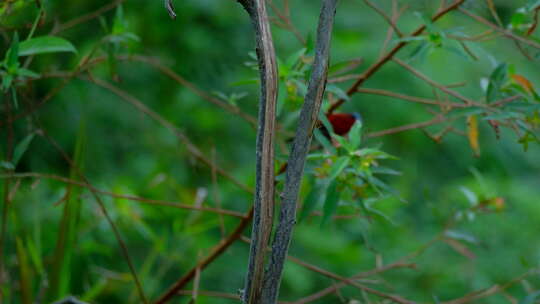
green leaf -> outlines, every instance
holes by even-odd
[[[67,52],[71,52],[75,53],[77,52],[74,46],[68,41],[62,38],[53,36],[41,36],[24,41],[20,43],[19,48],[19,56],[24,56],[41,54],[46,53]]]
[[[370,205],[372,204],[365,203],[364,205],[364,209],[368,211],[370,214],[374,214],[379,216],[383,219],[390,223],[392,225],[397,226],[397,224],[387,215],[381,211]]]
[[[12,162],[15,167],[16,167],[18,163],[27,149],[28,147],[35,135],[36,134],[32,133],[24,138],[15,148]]]
[[[396,39],[392,42],[396,43],[405,42],[422,41],[426,41],[427,39],[427,37],[425,36],[407,36],[409,37],[398,38],[400,39]]]
[[[28,238],[26,243],[29,255],[32,262],[38,274],[40,274],[40,275],[44,273],[44,268],[41,254],[39,251],[38,247],[33,240],[29,239]]]
[[[15,168],[15,166],[10,162],[4,161],[0,161],[0,167],[5,169],[8,170],[14,170]]]
[[[347,93],[337,86],[333,85],[328,85],[326,89],[327,92],[334,93],[338,98],[349,101],[348,100],[351,98],[347,95]]]
[[[347,156],[343,156],[339,158],[333,163],[330,173],[329,180],[333,180],[337,178],[345,168],[346,168],[350,161],[350,158]]]
[[[309,216],[309,215],[316,207],[320,201],[322,196],[321,189],[322,188],[317,187],[316,183],[315,183],[311,186],[313,186],[311,190],[306,197],[304,201],[303,207],[301,213],[299,217],[299,221],[302,221]]]
[[[328,221],[336,212],[340,196],[340,194],[337,190],[338,182],[335,178],[329,185],[326,192],[326,196],[324,204],[323,212],[323,216],[321,224],[321,227],[325,225]]]
[[[11,89],[13,98],[14,108],[17,109],[18,109],[18,99],[17,92],[14,86],[12,86]]]
[[[402,172],[390,168],[382,167],[376,167],[372,168],[372,174],[390,175],[393,175],[398,176],[402,175]]]
[[[453,239],[461,241],[465,241],[472,244],[478,244],[478,240],[472,235],[467,233],[454,230],[449,230],[444,233],[444,236]]]
[[[351,146],[353,150],[358,149],[361,143],[362,137],[362,124],[361,120],[357,120],[353,125],[353,126],[349,132],[349,137]]]
[[[311,53],[314,49],[315,45],[315,41],[314,41],[312,33],[308,33],[306,40],[306,52],[307,54]]]
[[[447,115],[447,118],[452,118],[463,117],[468,116],[481,114],[485,112],[485,108],[475,107],[468,107],[464,108],[460,108],[452,111]]]
[[[322,144],[323,147],[331,153],[334,154],[335,152],[335,148],[330,142],[322,133],[319,129],[316,129],[314,133],[314,135],[318,142]]]
[[[13,75],[9,74],[5,75],[3,75],[2,82],[2,90],[6,91],[10,88],[14,78]]]
[[[508,65],[505,63],[500,63],[494,70],[490,76],[489,83],[486,95],[486,101],[489,103],[495,100],[500,96],[500,92],[502,87],[506,81],[508,76]]]
[[[540,105],[538,104],[534,104],[526,102],[513,102],[504,106],[503,110],[506,111],[523,111],[530,112],[538,110],[540,110]]]
[[[498,113],[482,117],[482,120],[500,120],[498,121],[509,119],[519,119],[524,117],[524,114],[516,112],[501,112],[503,113]]]
[[[463,186],[461,187],[460,188],[461,192],[463,193],[469,202],[471,206],[476,206],[478,203],[478,198],[476,194],[474,192],[467,188]]]
[[[16,237],[16,252],[17,260],[19,268],[19,291],[22,300],[21,303],[33,303],[31,272],[30,266],[28,262],[27,251],[24,245],[22,240],[18,237]]]
[[[122,34],[126,29],[126,23],[124,17],[123,8],[120,4],[117,8],[115,17],[113,22],[112,33],[114,35]]]
[[[521,12],[518,12],[512,15],[510,24],[513,29],[518,29],[525,23],[527,18],[526,14],[525,14]]]
[[[418,45],[409,55],[409,61],[412,61],[418,58],[419,58],[420,61],[423,61],[431,49],[432,45],[426,41],[424,41]]]
[[[299,61],[301,57],[305,55],[306,51],[306,48],[302,48],[287,58],[285,64],[288,68],[293,69],[294,65]]]
[[[19,76],[35,78],[41,77],[39,76],[41,75],[28,69],[23,68],[19,68],[17,72],[17,73]]]
[[[18,66],[18,57],[20,52],[20,48],[19,37],[17,32],[15,32],[14,35],[11,45],[6,55],[6,65],[9,71],[17,68]]]

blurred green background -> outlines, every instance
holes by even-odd
[[[460,212],[465,218],[456,220],[451,237],[457,243],[438,241],[413,260],[417,268],[395,269],[370,278],[369,286],[421,302],[445,301],[510,280],[539,265],[540,257],[540,146],[531,142],[526,152],[511,128],[501,128],[500,140],[485,119],[479,122],[481,157],[475,157],[466,136],[456,134],[468,131],[465,117],[455,120],[456,133],[448,133],[438,144],[418,129],[363,141],[363,147],[377,147],[399,158],[383,162],[402,174],[384,179],[399,195],[385,197],[373,206],[384,215],[336,220],[321,228],[318,216],[299,223],[295,229],[290,255],[346,277],[375,268],[377,259],[384,264],[392,263],[418,249],[443,231],[446,224]],[[97,189],[149,198],[192,204],[202,197],[202,204],[246,213],[252,203],[252,196],[221,176],[212,182],[212,171],[189,153],[187,147],[168,130],[108,90],[89,81],[88,77],[102,78],[135,97],[184,132],[201,151],[239,181],[253,188],[255,131],[249,123],[198,96],[148,64],[127,60],[103,61],[82,77],[76,77],[29,117],[14,122],[14,145],[40,127],[72,157],[78,143],[81,147],[75,162]],[[70,71],[94,49],[94,57],[116,54],[136,54],[153,57],[214,98],[247,93],[234,103],[245,112],[256,116],[258,96],[257,72],[247,66],[254,44],[248,16],[234,0],[176,0],[177,19],[170,20],[160,1],[125,0],[121,20],[116,9],[56,34],[70,41],[79,52],[38,55],[27,68],[43,74]],[[55,271],[55,251],[62,226],[63,198],[80,202],[81,208],[67,269],[63,269],[58,298],[70,293],[92,303],[140,303],[137,292],[113,234],[89,191],[46,178],[11,179],[9,190],[17,186],[7,217],[3,257],[5,268],[2,291],[6,303],[21,303],[21,254],[26,254],[31,293],[35,300],[49,301],[56,297],[44,292]],[[215,214],[147,204],[101,195],[103,201],[122,234],[148,298],[155,299],[221,240],[220,217]],[[489,77],[497,63],[505,62],[538,87],[540,82],[538,57],[527,60],[512,40],[500,38],[470,45],[478,60],[440,48],[408,63],[441,84],[467,83],[455,91],[476,101],[485,98],[480,79]],[[342,0],[338,7],[331,54],[332,64],[362,57],[363,63],[350,73],[359,74],[377,60],[389,25],[361,0]],[[357,93],[339,111],[362,113],[366,133],[432,119],[427,107],[393,98]],[[238,241],[201,274],[200,289],[234,294],[242,287],[248,258],[248,244]],[[43,136],[35,136],[14,171],[47,173],[70,177],[76,175],[59,153]],[[362,87],[383,89],[404,94],[435,98],[432,88],[395,63],[390,61]],[[288,261],[285,271],[280,299],[292,302],[336,283],[332,280]],[[111,1],[53,1],[44,1],[45,21],[37,27],[35,36],[48,34],[56,23],[61,24],[102,7]],[[14,28],[24,38],[39,11],[32,1],[14,1],[11,12],[0,15],[0,57],[9,47]],[[313,40],[321,1],[290,1],[291,20],[305,40]],[[36,103],[62,82],[57,76],[33,81],[18,87],[20,105],[14,113],[24,112],[26,103]],[[508,303],[510,297],[519,301],[540,288],[539,275],[533,275],[500,293],[473,303]],[[438,4],[433,1],[397,1],[407,8],[397,24],[407,34],[424,22],[414,12],[431,15]],[[278,58],[284,62],[304,47],[290,31],[274,25],[273,31]],[[487,29],[459,12],[452,12],[435,24],[440,29],[457,29],[472,36]],[[278,119],[292,133],[301,101],[289,97]],[[345,286],[339,295],[333,294],[312,303],[347,303],[353,299],[366,301],[360,290]],[[505,26],[527,1],[494,1]],[[504,199],[504,206],[495,212],[468,212],[475,195],[479,201],[496,198]],[[116,24],[139,38],[116,43],[102,42]],[[466,8],[491,20],[485,1],[467,1]],[[4,124],[0,130],[0,159],[7,160],[8,130]],[[239,301],[200,296],[196,303],[235,303]],[[400,51],[396,57],[409,61],[417,42]],[[0,120],[6,121],[10,93],[3,95]],[[225,230],[230,233],[239,220],[224,215]],[[447,126],[443,123],[425,129],[433,135]],[[0,180],[2,197],[6,196],[6,171]],[[389,12],[392,1],[382,1],[376,5]],[[282,84],[281,96],[295,95]],[[344,92],[352,81],[336,84]],[[172,303],[189,303],[189,297],[182,297]],[[372,303],[381,303],[379,298],[368,296]],[[290,136],[280,135],[280,143]],[[272,1],[280,8],[282,1]]]

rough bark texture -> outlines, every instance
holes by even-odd
[[[257,54],[259,63],[259,70],[261,81],[261,95],[259,107],[259,121],[257,133],[256,154],[256,180],[254,206],[254,212],[249,263],[243,298],[244,303],[261,303],[266,252],[272,229],[274,206],[274,144],[275,122],[275,111],[277,96],[278,81],[277,66],[274,47],[270,29],[270,24],[267,14],[264,0],[242,0],[240,1],[250,16],[255,33]]]
[[[289,157],[284,190],[281,197],[282,203],[278,227],[274,238],[269,266],[265,278],[262,304],[275,304],[277,301],[284,263],[286,258],[295,222],[297,201],[303,174],[305,162],[311,142],[312,132],[320,110],[326,85],[329,61],[330,43],[337,0],[323,0],[318,28],[315,59],[304,104],[302,108],[296,133],[291,153]]]

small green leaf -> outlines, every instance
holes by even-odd
[[[17,109],[18,109],[18,99],[17,92],[14,86],[12,86],[11,89],[13,98],[14,108]]]
[[[336,160],[332,166],[330,173],[329,180],[333,180],[337,178],[341,173],[348,165],[351,159],[347,156],[342,156]]]
[[[326,192],[326,196],[324,204],[323,212],[323,216],[321,226],[325,226],[328,221],[336,212],[340,196],[340,194],[337,190],[338,182],[335,178],[329,185]]]
[[[5,92],[6,91],[10,88],[14,78],[13,75],[9,74],[5,75],[4,75],[2,79],[2,88]]]
[[[20,48],[19,37],[17,32],[15,32],[14,35],[11,45],[6,55],[6,65],[9,71],[10,70],[11,70],[17,67],[18,67],[18,57],[20,52]]]
[[[305,55],[306,51],[306,48],[302,48],[287,58],[285,64],[288,68],[293,69],[294,65],[299,61],[301,57]]]
[[[348,100],[351,98],[347,95],[347,93],[337,86],[333,85],[328,85],[326,89],[327,92],[334,93],[338,98],[349,101]]]
[[[75,53],[77,52],[74,46],[68,41],[62,38],[53,36],[41,36],[24,41],[20,43],[19,48],[19,56],[24,56],[41,54],[45,53],[66,52],[71,52]]]
[[[333,145],[330,142],[322,133],[319,129],[316,129],[314,133],[314,135],[318,142],[321,143],[324,148],[333,154],[335,153],[335,149]]]
[[[508,76],[508,65],[505,63],[500,63],[494,70],[490,76],[489,83],[486,96],[486,101],[489,103],[495,100],[500,96],[500,92],[502,87],[506,81]]]
[[[120,4],[117,8],[115,17],[113,23],[112,34],[115,35],[122,34],[126,29],[126,23],[124,17],[123,8]]]
[[[481,114],[485,112],[485,108],[475,107],[468,107],[464,108],[460,108],[452,111],[447,115],[447,118],[452,118],[463,117],[468,116]]]
[[[409,55],[409,61],[412,61],[418,58],[421,62],[424,60],[431,49],[432,45],[426,41],[422,41]]]
[[[519,29],[526,21],[527,17],[524,13],[520,12],[518,12],[512,15],[510,24],[513,29]]]
[[[407,36],[409,37],[398,38],[400,39],[396,39],[393,41],[398,43],[401,42],[405,42],[422,41],[426,41],[427,39],[427,37],[425,36]]]
[[[472,235],[467,233],[454,230],[449,230],[444,233],[444,236],[453,239],[461,241],[465,241],[472,244],[478,244],[478,240]]]
[[[311,190],[306,197],[304,201],[303,207],[301,213],[299,217],[299,221],[303,221],[316,207],[320,201],[322,196],[321,190],[314,182],[314,184]]]
[[[39,76],[41,75],[28,69],[23,68],[19,68],[17,72],[17,73],[19,76],[35,78],[41,77]]]
[[[0,167],[5,169],[8,170],[14,170],[15,168],[15,166],[10,162],[4,161],[0,161]]]
[[[16,167],[18,163],[27,149],[28,147],[35,135],[36,134],[32,133],[24,138],[15,148],[12,162],[15,167]]]
[[[315,41],[314,41],[312,33],[308,33],[306,40],[306,52],[307,54],[311,53],[314,49],[315,45]]]
[[[498,113],[482,117],[482,120],[498,120],[500,121],[508,119],[520,119],[524,117],[524,114],[517,112],[500,112],[502,113]]]
[[[461,192],[463,193],[469,202],[471,206],[476,206],[478,203],[478,198],[476,194],[474,192],[467,188],[463,186],[461,187],[460,188]]]
[[[353,126],[349,132],[349,137],[351,146],[353,150],[358,149],[361,143],[362,137],[362,122],[358,119],[353,125]]]

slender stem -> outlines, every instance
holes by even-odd
[[[459,11],[475,20],[480,23],[485,25],[507,37],[519,42],[526,44],[537,49],[540,49],[540,44],[534,41],[515,34],[508,30],[501,28],[485,19],[463,8],[459,8]]]

